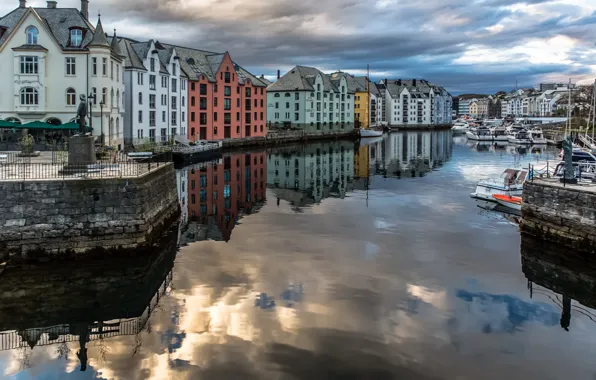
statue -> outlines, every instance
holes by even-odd
[[[86,131],[86,125],[87,107],[86,96],[84,95],[80,95],[80,98],[81,102],[79,105],[77,112],[77,118],[79,126],[79,135],[84,135]]]
[[[572,157],[573,151],[573,141],[571,136],[567,136],[563,141],[562,147],[563,145],[564,174],[564,178],[561,179],[561,182],[570,183],[577,183],[577,179],[575,177],[575,170],[573,166],[573,161]]]

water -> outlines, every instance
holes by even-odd
[[[507,167],[542,163],[557,156],[553,149],[524,150],[511,147],[478,146],[444,132],[398,133],[360,147],[348,142],[323,143],[230,155],[215,163],[199,165],[179,171],[178,178],[184,220],[180,228],[175,227],[152,256],[8,271],[0,275],[0,349],[0,376],[11,379],[98,378],[143,379],[596,379],[595,348],[596,271],[582,260],[560,262],[561,249],[520,237],[514,217],[480,208],[469,196],[478,180],[499,175]]]

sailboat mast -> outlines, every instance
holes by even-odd
[[[566,136],[568,136],[571,132],[571,78],[569,78],[568,91],[568,113],[567,117],[568,116],[566,132]]]
[[[368,123],[369,129],[372,128],[372,114],[370,104],[371,104],[370,97],[370,66],[371,65],[367,64],[367,79],[366,77],[367,83],[367,106],[368,110],[367,111]]]
[[[594,141],[594,131],[596,128],[596,79],[595,79],[593,87],[592,100],[592,141]]]

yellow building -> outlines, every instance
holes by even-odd
[[[356,77],[348,73],[340,71],[330,74],[331,82],[338,81],[341,77],[345,77],[348,88],[348,92],[354,93],[354,126],[357,127],[368,128],[370,123],[370,106],[367,77]]]

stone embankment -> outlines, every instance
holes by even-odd
[[[548,241],[565,245],[571,250],[575,250],[592,253],[596,253],[596,186],[590,185],[565,185],[556,179],[540,179],[542,180],[527,181],[524,185],[522,211],[522,217],[520,228],[522,232]]]
[[[338,133],[311,133],[300,131],[268,132],[267,137],[249,137],[237,139],[231,139],[223,140],[223,148],[255,147],[281,145],[289,143],[304,141],[329,140],[346,139],[352,138],[354,139],[359,137],[358,131],[353,129],[346,132]]]
[[[0,262],[28,260],[39,258],[45,260],[67,256],[91,255],[95,253],[103,254],[141,247],[150,244],[161,234],[162,230],[178,217],[180,212],[176,186],[175,170],[172,164],[167,164],[139,177],[65,180],[36,180],[0,182],[0,233]]]

